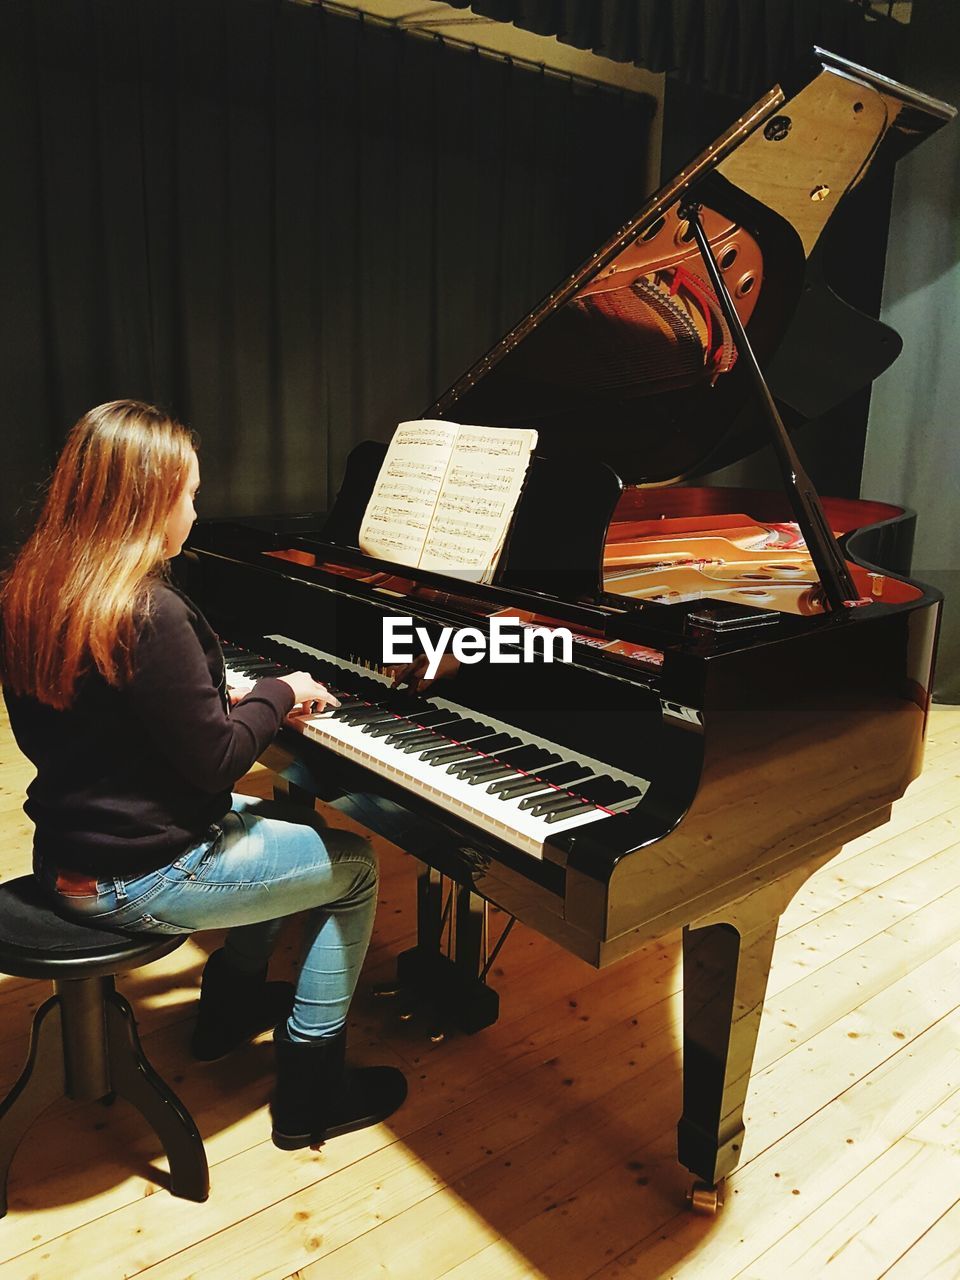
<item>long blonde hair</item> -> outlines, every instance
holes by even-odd
[[[196,441],[187,429],[157,408],[134,400],[119,400],[101,405],[84,414],[71,430],[55,468],[37,525],[0,587],[2,618],[2,672],[4,684],[15,694],[29,695],[59,710],[73,703],[80,678],[94,666],[109,684],[119,686],[130,677],[137,625],[148,596],[149,581],[166,559],[166,523],[186,480]]]

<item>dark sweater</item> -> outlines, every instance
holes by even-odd
[[[173,588],[159,581],[152,587],[148,615],[140,625],[132,678],[123,688],[111,688],[96,671],[84,677],[72,708],[60,712],[33,699],[5,695],[13,731],[19,747],[38,769],[23,808],[35,824],[35,861],[98,876],[142,872],[167,865],[206,834],[209,826],[229,810],[231,789],[271,741],[295,701],[289,685],[275,678],[262,679],[233,709],[227,706],[223,658],[217,638],[194,604]]]

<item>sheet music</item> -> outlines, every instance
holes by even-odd
[[[401,564],[418,566],[459,427],[455,424],[434,419],[400,423],[389,446],[360,528],[359,540],[361,549],[367,554]]]
[[[454,573],[470,580],[488,581],[495,569],[522,486],[537,435],[535,430],[461,426],[452,451],[449,464],[420,560],[420,567]]]
[[[432,419],[401,423],[389,447],[360,528],[360,547],[365,553],[398,563],[452,573],[473,580],[489,581],[503,546],[537,436],[536,430],[465,426]]]

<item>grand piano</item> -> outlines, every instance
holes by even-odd
[[[678,1129],[679,1160],[696,1175],[695,1206],[715,1209],[720,1182],[736,1167],[744,1133],[743,1110],[779,916],[800,885],[848,841],[881,824],[920,768],[940,608],[939,595],[908,578],[913,514],[881,502],[819,499],[796,454],[790,430],[853,393],[888,365],[900,347],[896,334],[841,302],[825,283],[817,249],[826,225],[846,195],[954,116],[953,108],[817,49],[818,72],[790,101],[774,87],[422,414],[476,425],[537,427],[540,441],[492,584],[371,559],[358,548],[359,526],[385,450],[371,441],[354,450],[330,515],[198,523],[177,571],[222,638],[229,679],[306,667],[338,692],[344,707],[283,731],[272,760],[295,794],[328,798],[359,790],[394,799],[425,820],[410,852],[420,860],[417,945],[401,957],[401,980],[433,988],[452,1019],[473,1032],[497,1017],[497,995],[485,982],[491,959],[488,903],[595,966],[608,966],[674,929],[683,931],[683,1110]],[[495,616],[573,633],[570,662],[466,665],[422,694],[396,687],[383,669],[382,620],[400,614],[422,627],[488,627]],[[774,449],[783,484],[765,492],[696,485],[696,477],[767,444]]]

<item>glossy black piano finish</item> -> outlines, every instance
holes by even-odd
[[[383,618],[401,614],[428,628],[486,625],[496,612],[572,629],[572,663],[465,666],[430,690],[436,701],[575,758],[583,756],[637,787],[635,806],[573,827],[514,834],[466,809],[458,794],[424,790],[387,764],[365,765],[355,752],[285,729],[273,761],[294,786],[326,798],[354,790],[378,791],[431,820],[415,854],[422,862],[419,947],[406,968],[428,973],[439,946],[437,872],[456,882],[464,943],[454,960],[477,972],[471,903],[484,898],[592,964],[608,965],[672,930],[682,929],[684,957],[684,1106],[679,1128],[679,1159],[712,1187],[736,1167],[743,1135],[742,1115],[778,919],[797,888],[847,841],[880,824],[920,768],[940,606],[939,596],[907,578],[912,516],[889,506],[838,500],[824,505],[859,596],[838,609],[825,602],[784,496],[670,486],[758,444],[763,430],[713,304],[694,275],[679,202],[694,195],[739,315],[764,365],[779,359],[803,294],[804,266],[834,206],[875,161],[893,157],[951,118],[952,109],[824,54],[820,74],[790,104],[774,89],[424,413],[470,423],[537,425],[541,442],[495,582],[489,587],[369,559],[357,547],[359,525],[384,447],[367,443],[354,452],[335,509],[325,521],[198,524],[177,572],[222,637],[282,661],[291,654],[268,637],[287,637],[344,663],[344,688],[359,668],[381,666]],[[853,371],[833,380],[832,393],[870,377],[888,360],[881,326],[859,317]],[[807,360],[812,381],[820,355]]]
[[[442,806],[286,731],[278,764],[294,784],[327,798],[352,790],[374,790],[431,819],[436,836],[412,852],[425,863],[595,965],[609,964],[673,929],[684,928],[686,1093],[680,1147],[682,1161],[711,1185],[735,1167],[742,1131],[741,1116],[778,917],[800,884],[849,840],[886,820],[891,804],[919,772],[939,602],[920,592],[907,605],[872,606],[838,617],[826,614],[716,636],[654,626],[609,610],[607,634],[659,646],[661,667],[629,668],[601,650],[578,646],[572,666],[464,667],[441,693],[468,711],[497,718],[628,770],[651,785],[636,810],[546,841],[540,860],[448,813]],[[235,546],[230,525],[197,529],[186,584],[225,637],[285,635],[378,663],[381,616],[397,604],[335,574],[263,555],[277,540],[265,533],[259,556],[251,550],[249,528]],[[450,592],[443,604],[405,599],[403,609],[425,625],[477,622],[469,597]],[[433,949],[439,908],[422,911],[422,951]],[[557,612],[598,623],[604,607],[577,603]],[[462,895],[456,909],[467,912],[470,897]],[[516,606],[532,598],[515,590]]]

